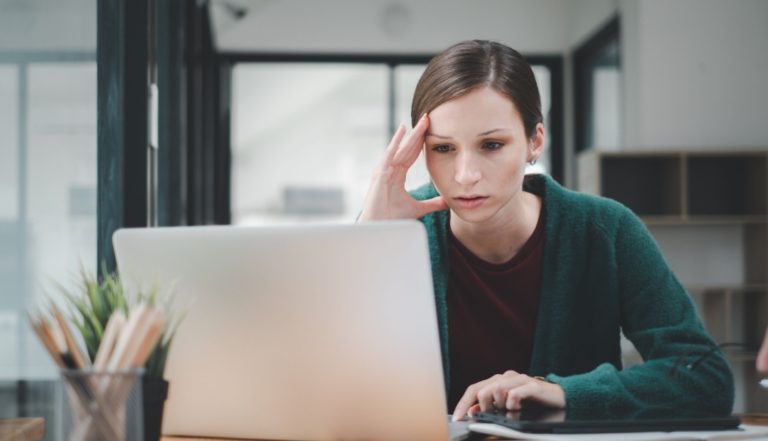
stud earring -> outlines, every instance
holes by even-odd
[[[529,162],[530,165],[532,166],[536,164],[536,158],[535,158],[530,161]]]

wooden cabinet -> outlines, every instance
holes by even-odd
[[[668,262],[692,297],[706,327],[718,343],[737,342],[746,344],[749,349],[730,349],[726,351],[736,377],[736,412],[768,411],[768,391],[757,385],[763,376],[755,371],[755,352],[762,340],[768,321],[768,148],[759,150],[686,151],[632,151],[610,152],[586,151],[578,157],[578,190],[605,196],[621,202],[633,210],[646,224],[661,248]]]

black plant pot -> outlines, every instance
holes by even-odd
[[[160,440],[164,407],[168,392],[169,385],[168,381],[161,379],[142,377],[142,389],[144,433],[144,441],[158,441]]]

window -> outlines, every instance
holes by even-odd
[[[592,73],[592,94],[591,98],[592,108],[592,119],[587,131],[587,145],[605,149],[614,149],[620,146],[621,140],[621,95],[620,90],[621,74],[618,57],[619,53],[618,42],[614,40],[601,54]]]
[[[404,124],[410,131],[411,125],[411,105],[414,92],[419,79],[427,65],[419,64],[421,65],[399,65],[394,68],[394,113],[395,115],[393,127],[390,128],[390,134],[394,132],[400,124]],[[416,162],[408,173],[406,181],[406,189],[411,190],[417,188],[422,185],[429,182],[429,178],[423,153],[421,154]],[[383,150],[387,146],[389,139],[379,148]]]
[[[3,135],[0,139],[0,222],[6,223],[15,221],[18,213],[18,114],[18,70],[16,66],[11,64],[0,64],[0,131]]]
[[[47,299],[57,301],[62,297],[55,284],[66,286],[75,280],[81,268],[92,272],[96,271],[96,61],[71,61],[60,62],[30,61],[21,56],[20,61],[0,64],[0,156],[0,281],[0,341],[0,380],[13,381],[23,378],[54,378],[57,370],[27,325],[25,313]]]
[[[19,307],[24,298],[20,294],[22,285],[19,279],[21,246],[19,235],[18,203],[19,199],[19,180],[18,163],[19,159],[18,132],[18,68],[12,64],[0,64],[0,131],[3,135],[0,139],[0,293],[0,338],[0,380],[14,378],[18,375],[19,361],[20,334],[22,327],[20,320]]]
[[[232,165],[232,204],[233,224],[258,224],[304,220],[354,220],[361,206],[372,170],[387,139],[387,70],[386,66],[348,63],[261,63],[236,65],[233,74]]]
[[[28,67],[28,105],[26,185],[28,276],[31,283],[27,286],[27,304],[32,306],[47,296],[59,296],[51,282],[64,284],[76,277],[81,267],[90,272],[96,271],[96,232],[97,120],[96,116],[97,84],[96,63],[33,63]]]
[[[420,64],[313,62],[261,62],[236,64],[233,71],[232,92],[232,125],[231,208],[233,224],[258,224],[314,221],[354,221],[360,210],[374,169],[397,126],[402,123],[410,129],[410,106],[415,87],[425,67],[426,60]],[[539,87],[547,132],[546,152],[535,166],[529,166],[529,172],[550,173],[552,142],[550,120],[552,113],[552,76],[550,66],[535,64],[533,68]],[[408,173],[406,189],[413,189],[430,181],[424,161],[421,156]]]

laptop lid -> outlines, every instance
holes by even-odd
[[[422,225],[414,220],[344,225],[273,227],[185,227],[118,230],[112,237],[120,274],[128,287],[174,286],[175,303],[188,311],[172,346],[166,368],[170,389],[164,417],[163,434],[238,438],[323,440],[356,439],[402,440],[447,439],[446,407],[439,340],[426,235]]]

